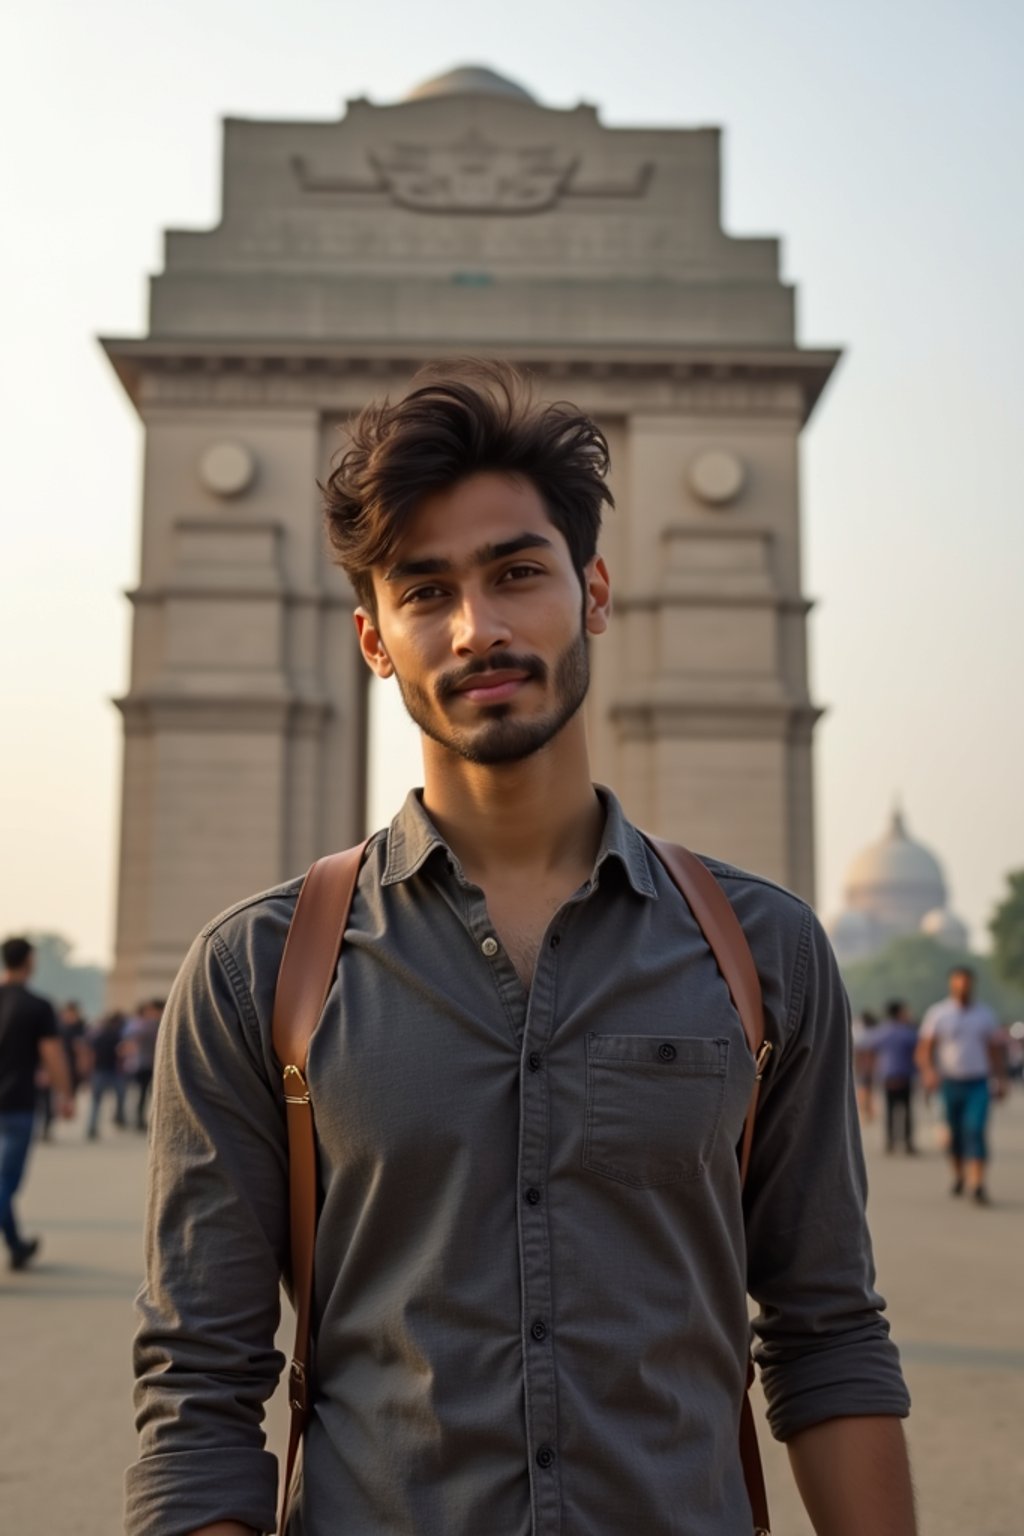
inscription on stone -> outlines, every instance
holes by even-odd
[[[380,194],[399,207],[434,214],[531,214],[554,208],[564,197],[637,198],[645,194],[653,168],[648,162],[638,165],[628,177],[587,181],[578,157],[568,156],[551,146],[500,147],[474,131],[450,145],[400,144],[366,155],[373,174],[363,177],[339,176],[315,170],[304,157],[293,157],[292,166],[300,187],[309,193],[344,195]]]

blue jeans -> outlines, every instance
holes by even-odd
[[[31,1143],[35,1117],[33,1111],[0,1113],[0,1229],[10,1251],[14,1254],[24,1243],[17,1226],[13,1205],[14,1197],[22,1181]]]
[[[942,1087],[945,1112],[950,1132],[950,1154],[954,1159],[986,1161],[987,1157],[986,1130],[990,1099],[988,1078],[966,1080],[944,1079]]]

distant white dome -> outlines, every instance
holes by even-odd
[[[897,809],[885,835],[858,855],[848,870],[844,890],[846,908],[867,912],[893,936],[917,932],[926,913],[946,907],[948,899],[943,872],[939,862],[929,850],[909,837],[901,814]]]
[[[437,97],[464,96],[495,96],[534,104],[536,99],[520,85],[484,66],[474,65],[459,67],[430,79],[415,87],[404,99],[407,103]]]
[[[897,810],[884,837],[864,850],[855,858],[848,871],[845,884],[848,899],[854,898],[858,892],[897,889],[912,891],[920,899],[929,894],[939,899],[930,901],[925,909],[945,906],[946,892],[942,867],[929,850],[908,836],[901,813]]]
[[[949,908],[937,908],[927,913],[921,921],[920,931],[940,944],[950,949],[961,950],[968,948],[969,936],[966,925]]]

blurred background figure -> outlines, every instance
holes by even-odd
[[[121,1063],[119,1049],[126,1021],[124,1013],[114,1012],[108,1014],[90,1031],[87,1042],[90,1060],[90,1074],[91,1102],[86,1137],[93,1141],[99,1137],[102,1103],[110,1093],[114,1096],[114,1109],[113,1124],[122,1129],[125,1125],[125,1102],[127,1082]]]
[[[918,1042],[917,1030],[909,1009],[902,1000],[893,1000],[887,1006],[884,1019],[872,1033],[874,1064],[874,1082],[881,1084],[885,1099],[885,1145],[887,1153],[893,1153],[898,1140],[908,1154],[915,1154],[912,1105],[915,1070],[915,1054]]]
[[[877,1017],[866,1009],[854,1019],[851,1026],[854,1070],[858,1106],[862,1120],[871,1122],[875,1119],[874,1096],[874,1072],[875,1068],[874,1037],[878,1022]]]
[[[1019,1020],[1011,1024],[1007,1032],[1007,1057],[1008,1075],[1010,1082],[1021,1084],[1024,1080],[1024,1021]]]
[[[142,1002],[135,1014],[127,1020],[123,1028],[119,1050],[122,1067],[126,1075],[136,1085],[135,1128],[143,1133],[146,1129],[146,1112],[153,1074],[157,1034],[164,1006],[163,999]]]
[[[74,1100],[81,1085],[88,1076],[88,1052],[86,1044],[87,1024],[76,1001],[69,1001],[62,1006],[57,1017],[58,1037],[64,1051],[68,1069],[71,1096]],[[41,1065],[37,1070],[36,1083],[36,1109],[39,1120],[39,1134],[43,1140],[49,1140],[54,1112],[54,1096],[46,1067]]]
[[[977,1205],[988,1205],[985,1175],[988,1157],[987,1126],[992,1091],[1001,1098],[1006,1090],[1006,1051],[1000,1025],[992,1009],[973,999],[975,972],[967,966],[955,966],[949,974],[949,997],[927,1009],[921,1027],[916,1061],[927,1086],[940,1087],[949,1133],[949,1153],[954,1177],[950,1192],[957,1197],[967,1190]]]
[[[58,1015],[58,1032],[64,1048],[70,1076],[72,1096],[76,1096],[79,1089],[88,1079],[90,1070],[90,1054],[88,1046],[88,1024],[82,1013],[78,1001],[65,1002]]]
[[[36,1077],[41,1067],[46,1074],[57,1114],[69,1119],[73,1113],[70,1073],[51,1003],[27,987],[33,971],[33,946],[25,938],[11,937],[2,946],[2,974],[0,978],[0,1225],[8,1250],[11,1269],[22,1269],[36,1256],[40,1240],[23,1237],[17,1222],[13,1203],[24,1177],[35,1123]]]

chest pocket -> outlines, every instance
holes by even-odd
[[[713,1147],[725,1099],[729,1041],[679,1036],[587,1035],[586,1121],[582,1164],[590,1171],[638,1187],[659,1187],[700,1179]]]

